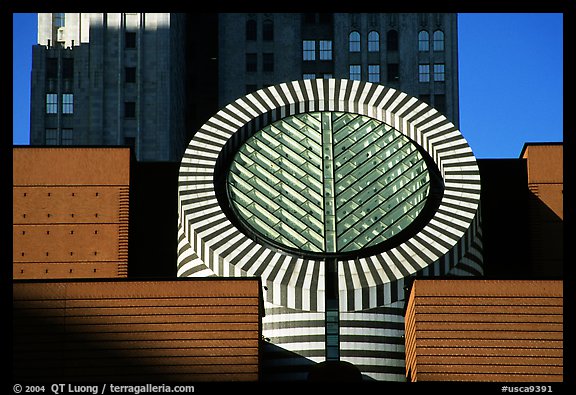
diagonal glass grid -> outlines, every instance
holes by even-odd
[[[239,150],[235,156],[228,175],[229,198],[238,217],[256,234],[283,246],[304,251],[331,253],[349,252],[379,244],[398,234],[413,222],[422,210],[429,192],[430,179],[425,161],[413,143],[398,131],[379,121],[362,115],[337,112],[315,112],[290,116],[265,127],[250,138]]]

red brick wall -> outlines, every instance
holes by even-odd
[[[13,228],[13,279],[96,278],[126,277],[128,256],[129,184],[130,149],[118,148],[14,148]]]
[[[106,280],[25,282],[17,281],[13,283],[13,376],[16,381],[68,382],[72,381],[99,382],[218,381],[257,381],[259,374],[259,355],[261,300],[259,278],[230,279],[206,278],[157,281]]]
[[[406,368],[409,381],[489,381],[522,382],[561,382],[563,378],[563,288],[562,281],[499,280],[415,280],[412,287],[405,317],[406,343]]]

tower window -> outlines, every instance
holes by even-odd
[[[361,78],[361,66],[359,65],[350,65],[349,68],[349,79],[352,80],[360,80]]]
[[[125,48],[132,49],[136,48],[136,32],[125,32]]]
[[[434,108],[436,108],[439,112],[444,113],[446,112],[446,98],[444,94],[436,94],[438,95],[434,95]]]
[[[263,71],[266,72],[273,72],[274,70],[274,54],[272,53],[264,53],[263,56]]]
[[[58,109],[58,95],[54,93],[50,93],[46,94],[46,113],[49,114],[56,114]]]
[[[54,13],[54,26],[57,28],[64,27],[65,25],[65,13]]]
[[[63,94],[62,97],[62,113],[65,114],[73,114],[74,108],[74,95],[72,94]]]
[[[378,83],[380,82],[380,65],[368,65],[368,80],[369,82]]]
[[[319,43],[319,56],[320,60],[332,60],[332,41],[330,40],[320,40]]]
[[[379,33],[376,31],[370,31],[368,35],[368,51],[371,52],[377,52],[380,50],[379,45]]]
[[[136,104],[134,101],[124,102],[124,117],[126,118],[130,118],[132,119],[136,117]]]
[[[439,30],[436,30],[433,34],[433,47],[434,51],[444,51],[444,35],[443,31]]]
[[[257,25],[255,20],[247,20],[245,28],[246,40],[252,41],[256,40],[257,36]]]
[[[349,51],[352,52],[360,52],[361,45],[360,42],[360,33],[356,31],[354,31],[350,33],[349,38]]]
[[[55,128],[47,128],[46,131],[46,138],[45,136],[46,145],[57,145],[58,143],[58,138],[57,129]]]
[[[303,43],[303,60],[306,61],[314,61],[316,57],[315,56],[315,41],[311,40],[304,40]]]
[[[443,64],[434,64],[434,81],[445,81],[445,65]]]
[[[424,52],[429,51],[429,34],[428,32],[424,30],[419,32],[418,37],[418,45],[419,51],[423,51]]]
[[[274,37],[274,26],[272,21],[270,20],[265,20],[263,23],[263,27],[262,36],[264,41],[273,41]]]
[[[388,82],[395,82],[399,81],[400,77],[400,73],[399,64],[397,63],[391,63],[387,64],[387,78]]]
[[[62,131],[62,145],[73,145],[73,129],[69,128],[63,128]]]
[[[430,80],[430,66],[427,64],[420,64],[419,67],[419,82],[429,82]]]
[[[399,49],[399,39],[398,32],[395,30],[389,30],[387,34],[387,50],[390,51],[398,51]]]
[[[58,67],[57,62],[57,58],[47,58],[46,61],[46,78],[49,79],[56,79],[57,77],[57,71]]]
[[[246,56],[246,71],[249,72],[256,72],[257,70],[257,54],[253,53],[247,53]]]
[[[136,81],[136,67],[126,67],[125,70],[125,82],[128,83],[135,83]]]
[[[62,61],[62,70],[63,78],[66,79],[73,79],[74,61],[72,58],[63,58]]]

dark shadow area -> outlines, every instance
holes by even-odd
[[[544,279],[563,279],[564,245],[564,225],[563,221],[548,205],[532,192],[529,192],[528,199],[529,229],[528,233],[529,243],[529,259],[530,269],[533,278]]]
[[[527,269],[528,255],[527,245],[528,241],[528,187],[526,162],[521,159],[479,159],[478,164],[482,183],[481,198],[482,231],[485,278],[510,279],[518,279],[531,276]]]
[[[66,328],[64,316],[56,317],[50,315],[50,309],[22,309],[13,307],[12,364],[12,378],[14,382],[32,383],[61,382],[120,382],[124,373],[132,373],[126,376],[125,381],[130,381],[137,379],[147,382],[155,381],[154,376],[142,373],[138,376],[138,370],[143,371],[135,363],[134,359],[129,357],[120,349],[104,349],[97,339],[102,337],[98,334],[90,333],[70,333]],[[164,377],[157,377],[160,382]]]
[[[528,187],[527,165],[525,159],[479,159],[478,163],[482,180],[481,201],[482,229],[484,264],[484,277],[494,279],[562,279],[563,257],[563,221],[540,199],[531,192]]]
[[[177,265],[177,223],[178,205],[177,200],[179,163],[165,162],[150,163],[133,161],[131,165],[130,198],[129,243],[128,278],[152,277],[157,278],[175,278]]]
[[[218,13],[195,13],[187,15],[186,47],[195,49],[186,51],[187,76],[186,119],[186,147],[197,130],[219,110],[218,103],[218,17]]]
[[[351,363],[344,361],[325,361],[311,367],[308,374],[308,381],[319,382],[359,382],[363,380],[363,377],[359,369]]]
[[[293,381],[295,376],[299,378],[295,381],[306,381],[309,369],[317,363],[307,358],[266,341],[260,343],[261,351],[261,366],[260,373],[261,381],[265,382],[284,381]]]

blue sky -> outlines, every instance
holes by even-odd
[[[518,158],[525,142],[563,142],[563,15],[558,13],[465,13],[458,15],[459,47],[460,130],[468,142],[477,158]],[[13,143],[19,145],[29,145],[29,105],[32,45],[37,42],[37,14],[14,14],[13,77]]]

